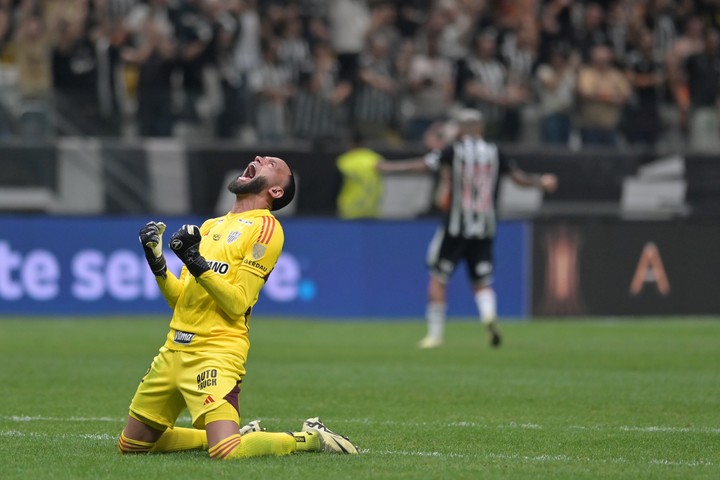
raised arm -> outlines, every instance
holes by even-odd
[[[245,314],[248,309],[253,303],[264,283],[264,279],[250,272],[242,271],[232,284],[220,275],[212,271],[206,259],[200,254],[199,249],[202,237],[200,228],[194,225],[184,225],[171,237],[170,247],[187,268],[182,270],[184,275],[188,272],[195,277],[196,281],[202,286],[225,313],[232,318],[238,318]]]
[[[380,172],[387,173],[418,173],[437,172],[442,164],[449,164],[453,156],[453,145],[447,145],[444,148],[430,152],[421,157],[411,158],[413,159],[391,161],[385,160],[378,163],[377,168]]]
[[[547,192],[553,192],[557,189],[558,183],[557,176],[554,174],[544,173],[546,174],[530,174],[522,170],[516,166],[513,166],[508,172],[514,183],[520,186],[540,188]]]
[[[389,161],[385,159],[377,163],[377,170],[383,173],[420,173],[429,172],[430,169],[422,156],[421,158],[409,159],[405,160]]]
[[[181,293],[183,288],[183,283],[173,274],[167,270],[166,261],[162,249],[162,236],[167,226],[162,222],[150,221],[139,231],[139,239],[144,251],[146,259],[151,270],[154,275],[161,292],[171,308],[174,308]]]
[[[198,282],[207,292],[219,307],[229,316],[233,318],[238,318],[245,314],[250,306],[252,306],[265,282],[264,278],[260,277],[253,273],[246,271],[241,271],[237,276],[234,283],[230,283],[222,276],[212,271],[209,271],[196,278]]]

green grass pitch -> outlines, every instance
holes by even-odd
[[[204,451],[145,456],[120,456],[115,447],[135,387],[164,338],[168,318],[0,319],[0,479],[83,478],[169,478],[306,479],[317,478],[372,479],[588,478],[677,479],[720,478],[720,321],[713,319],[503,322],[506,343],[498,351],[487,347],[480,325],[470,321],[450,321],[444,348],[421,352],[414,345],[424,332],[423,322],[340,322],[256,317],[252,320],[252,346],[240,404],[244,421],[260,418],[270,430],[298,429],[305,418],[319,415],[331,428],[352,438],[364,452],[359,456],[308,454],[227,462],[211,461]]]

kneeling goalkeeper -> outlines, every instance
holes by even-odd
[[[299,451],[321,451],[357,454],[358,450],[348,439],[327,429],[317,417],[306,420],[299,432],[277,433],[262,431],[257,420],[240,429],[239,394],[249,347],[248,328],[252,307],[257,302],[259,293],[279,258],[284,240],[283,229],[270,211],[279,209],[290,203],[295,194],[295,182],[291,170],[281,158],[257,156],[227,188],[237,196],[233,208],[226,216],[205,221],[201,227],[185,225],[171,236],[169,246],[185,265],[179,278],[168,272],[162,250],[163,223],[150,222],[141,229],[140,237],[148,262],[163,295],[173,311],[168,337],[141,382],[130,405],[128,421],[119,439],[119,448],[122,453],[164,452],[208,448],[211,457],[221,459],[290,454]],[[194,428],[174,427],[175,422],[185,406],[189,410]]]

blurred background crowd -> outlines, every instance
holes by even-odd
[[[503,142],[562,145],[572,147],[648,148],[681,147],[693,150],[720,151],[720,0],[317,0],[0,0],[0,138],[63,136],[221,138],[246,142],[331,144],[358,134],[369,141],[400,145],[419,141],[456,108],[467,105],[483,111],[489,138]]]

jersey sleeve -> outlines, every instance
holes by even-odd
[[[242,258],[240,269],[254,274],[264,279],[266,279],[274,268],[280,256],[284,242],[284,234],[280,223],[271,215],[265,215],[256,219],[250,235],[250,240],[243,245],[244,251],[241,252]]]
[[[243,316],[256,300],[257,296],[265,281],[276,264],[283,246],[284,238],[282,229],[278,221],[271,215],[264,215],[256,219],[248,232],[248,239],[240,244],[239,261],[239,273],[230,281],[223,276],[211,270],[195,278],[220,308],[231,318],[239,318]],[[208,225],[203,224],[201,231],[204,236],[208,233],[213,224]]]
[[[438,171],[441,165],[451,165],[454,153],[454,146],[451,144],[441,150],[437,150],[429,153],[424,156],[423,159],[428,168],[433,171]]]
[[[159,276],[155,277],[157,283],[163,296],[170,307],[174,309],[182,292],[185,279],[188,274],[186,267],[183,267],[179,278],[174,275],[173,273],[168,270],[165,277]]]
[[[196,279],[199,284],[203,287],[219,307],[228,315],[233,318],[239,318],[243,316],[252,305],[253,299],[257,299],[259,292],[264,284],[264,279],[253,274],[243,270],[237,278],[235,283],[230,283],[220,275],[214,272],[208,272],[203,274]]]

